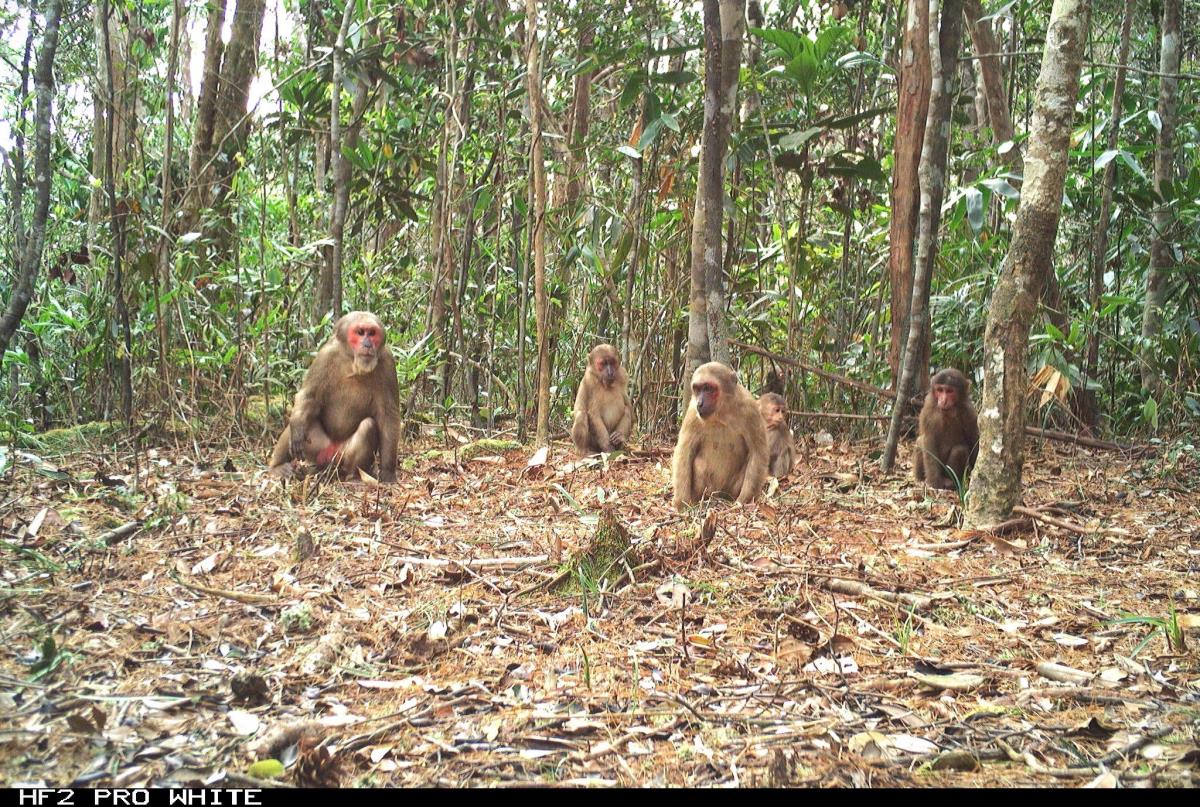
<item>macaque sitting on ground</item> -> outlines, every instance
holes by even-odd
[[[285,476],[291,473],[293,460],[307,460],[321,467],[336,466],[342,477],[356,476],[357,469],[370,470],[377,452],[379,456],[379,478],[386,483],[396,479],[398,441],[400,426],[398,382],[393,357],[385,346],[386,334],[380,322],[371,312],[350,312],[337,321],[333,335],[320,349],[307,372],[295,400],[288,424],[276,442],[270,462],[271,472]]]
[[[976,413],[969,399],[969,382],[962,373],[954,369],[944,369],[933,376],[930,389],[919,416],[918,435],[913,462],[915,479],[936,488],[954,490],[973,466],[977,455],[979,436]]]
[[[780,479],[787,476],[793,465],[794,444],[793,437],[787,422],[787,409],[785,400],[781,395],[774,393],[767,393],[760,397],[758,404],[767,432],[770,475]]]
[[[622,448],[631,433],[633,409],[627,390],[628,378],[612,345],[602,344],[593,348],[588,357],[588,365],[578,390],[574,406],[572,439],[578,452],[583,456]]]
[[[766,427],[754,398],[739,383],[735,372],[723,364],[711,362],[696,368],[691,381],[692,397],[681,426],[673,458],[674,504],[678,510],[689,504],[694,504],[710,494],[726,496],[748,504],[758,495],[766,478],[769,460]]]

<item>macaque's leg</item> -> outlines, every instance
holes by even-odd
[[[946,463],[953,472],[955,476],[961,484],[964,477],[970,452],[968,447],[960,444],[952,449]]]
[[[354,475],[355,471],[360,468],[367,469],[371,467],[379,444],[379,430],[374,418],[365,418],[351,437],[341,445],[337,457],[339,469],[344,475]]]
[[[574,414],[572,428],[572,440],[577,450],[582,456],[590,453],[594,450],[591,443],[589,431],[588,420],[586,413],[582,412]]]

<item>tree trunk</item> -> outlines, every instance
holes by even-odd
[[[342,240],[348,203],[349,164],[343,153],[341,114],[341,91],[345,77],[345,45],[355,6],[353,2],[347,2],[333,48],[330,93],[330,150],[333,179],[332,197],[329,208],[329,221],[330,239],[333,243],[323,250],[324,258],[319,275],[317,290],[317,318],[329,313],[334,320],[341,315],[341,263],[343,247]]]
[[[704,119],[691,240],[691,290],[690,294],[687,359],[684,382],[698,366],[710,360],[731,364],[724,319],[724,295],[722,277],[723,184],[725,157],[736,98],[742,34],[744,30],[744,0],[703,0],[705,57],[704,98]]]
[[[1161,330],[1162,309],[1166,296],[1169,271],[1174,262],[1170,237],[1173,223],[1172,204],[1161,200],[1161,196],[1174,174],[1173,136],[1176,125],[1177,97],[1182,44],[1180,26],[1181,0],[1163,0],[1163,14],[1161,30],[1160,80],[1158,104],[1159,127],[1157,136],[1153,182],[1158,201],[1152,215],[1153,236],[1149,269],[1146,282],[1146,295],[1142,326],[1141,366],[1142,386],[1156,396],[1162,393],[1163,381],[1156,357],[1159,347],[1156,343]]]
[[[1087,384],[1096,378],[1100,337],[1101,302],[1104,286],[1104,273],[1107,262],[1109,231],[1118,159],[1110,159],[1105,166],[1101,184],[1101,203],[1093,238],[1093,249],[1088,301],[1093,323],[1087,337],[1083,375],[1084,385],[1077,394],[1078,413],[1083,423],[1094,431],[1099,424],[1099,413],[1094,390],[1088,388]],[[1125,5],[1113,92],[1106,149],[1113,152],[1118,148],[1125,86],[1126,67],[1129,57],[1132,21],[1134,10],[1133,0],[1125,0]]]
[[[928,0],[931,89],[918,175],[920,192],[919,229],[911,300],[909,305],[910,319],[890,428],[882,459],[882,470],[889,474],[894,462],[904,414],[909,410],[909,401],[923,384],[921,372],[927,370],[927,361],[921,360],[929,355],[929,308],[930,286],[937,254],[937,236],[940,222],[951,127],[952,84],[957,68],[957,53],[961,38],[961,0],[944,0],[940,16],[940,24],[936,25],[938,0]]]
[[[891,218],[889,224],[889,256],[888,271],[891,290],[891,330],[889,360],[893,380],[901,376],[900,357],[903,349],[914,280],[913,273],[914,247],[920,203],[918,172],[923,145],[931,82],[929,46],[929,8],[925,0],[908,0],[901,56],[896,132],[894,138],[894,156]],[[916,377],[923,378],[927,375],[928,356],[919,363]]]
[[[249,125],[247,110],[249,84],[257,72],[258,49],[266,0],[237,0],[229,44],[224,47],[221,35],[227,0],[214,0],[209,17],[203,82],[197,108],[193,142],[189,162],[189,190],[184,225],[188,231],[197,227],[202,209],[212,206],[223,210],[217,228],[219,251],[227,250],[232,233],[232,224],[223,203],[239,164],[234,156],[242,150]]]
[[[980,0],[963,0],[963,10],[976,58],[976,66],[980,75],[987,115],[995,144],[1011,143],[1014,138],[1014,129],[1006,91],[1003,82],[1003,73],[999,55],[1001,49],[995,37],[990,20],[983,20],[984,13]],[[1000,157],[1019,175],[1023,170],[1021,150],[1014,145]]]
[[[176,75],[178,69],[181,34],[186,14],[186,6],[183,0],[172,0],[172,14],[165,91],[165,131],[161,175],[161,203],[158,240],[155,249],[155,315],[159,352],[159,382],[164,393],[170,388],[170,363],[168,359],[170,336],[169,316],[164,315],[160,301],[167,298],[172,288],[169,229],[174,212],[173,201],[172,165],[174,154]]]
[[[1005,520],[1020,498],[1025,430],[1026,361],[1029,331],[1051,263],[1061,210],[1069,144],[1090,15],[1090,0],[1054,0],[1039,77],[1037,81],[1022,196],[1014,224],[1012,241],[992,296],[984,342],[984,379],[980,421],[980,449],[968,500],[966,520],[971,527],[986,528]]]
[[[52,176],[51,155],[51,136],[52,106],[55,88],[53,72],[54,60],[59,40],[59,31],[62,9],[62,0],[48,0],[44,15],[43,35],[34,73],[34,85],[36,97],[34,159],[35,200],[31,220],[28,226],[12,295],[0,320],[0,358],[4,355],[30,303],[41,262],[50,198]],[[24,177],[18,177],[16,182],[24,183]],[[18,209],[14,214],[19,217],[23,214]]]
[[[549,445],[550,374],[548,322],[549,318],[545,271],[545,221],[547,198],[541,111],[542,103],[537,24],[538,11],[537,0],[526,0],[526,35],[528,39],[527,64],[527,88],[530,111],[530,136],[531,140],[530,161],[533,200],[531,237],[534,269],[536,332],[538,359],[537,421],[535,442],[539,445]]]

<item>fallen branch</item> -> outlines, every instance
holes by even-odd
[[[933,606],[933,598],[914,594],[883,591],[873,588],[863,583],[835,578],[816,578],[817,584],[828,591],[854,596],[866,596],[893,603],[900,603],[906,605],[915,610],[925,610]]]
[[[1052,517],[1039,510],[1018,505],[1013,507],[1013,512],[1041,521],[1047,524],[1061,528],[1080,535],[1089,535],[1098,533],[1115,535],[1125,537],[1130,537],[1132,533],[1120,528],[1097,527],[1093,529],[1075,523]]]
[[[275,596],[256,594],[249,594],[233,591],[218,589],[184,581],[177,573],[172,573],[170,578],[180,585],[195,592],[228,599],[246,604],[259,605],[269,605],[278,604],[279,600]]]
[[[729,340],[730,344],[748,352],[768,358],[775,362],[800,368],[805,371],[842,385],[851,387],[879,397],[891,399],[895,397],[895,392],[859,381],[845,376],[830,372],[798,360],[785,357],[762,348],[735,340]]]
[[[121,540],[133,534],[142,526],[142,522],[138,521],[133,521],[105,532],[97,536],[97,540],[109,546],[116,544]]]
[[[1077,435],[1059,431],[1045,429],[1033,426],[1026,426],[1025,430],[1027,435],[1063,442],[1073,443],[1096,449],[1126,452],[1145,450],[1145,446],[1135,446],[1106,441],[1081,435]]]
[[[797,417],[843,419],[872,420],[877,420],[882,421],[890,419],[890,415],[875,415],[851,413],[835,413],[802,411],[788,413],[792,416]]]
[[[511,566],[521,566],[546,562],[549,558],[548,554],[537,556],[489,558],[482,558],[462,560],[404,556],[395,559],[402,563],[406,563],[414,565],[441,568],[453,566],[460,566],[468,568],[497,568]]]

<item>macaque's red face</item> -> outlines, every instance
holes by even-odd
[[[593,350],[590,358],[592,371],[604,387],[611,387],[616,380],[619,367],[619,360],[614,350],[608,346],[599,346]]]
[[[692,383],[692,394],[697,414],[702,418],[706,418],[715,412],[719,405],[721,393],[720,385],[713,381],[707,380],[701,380]]]
[[[942,411],[949,411],[958,407],[961,393],[957,387],[952,385],[935,384],[932,389],[937,408]]]
[[[354,355],[366,358],[374,357],[378,348],[383,345],[383,334],[381,328],[365,320],[361,320],[349,328],[348,340]]]

